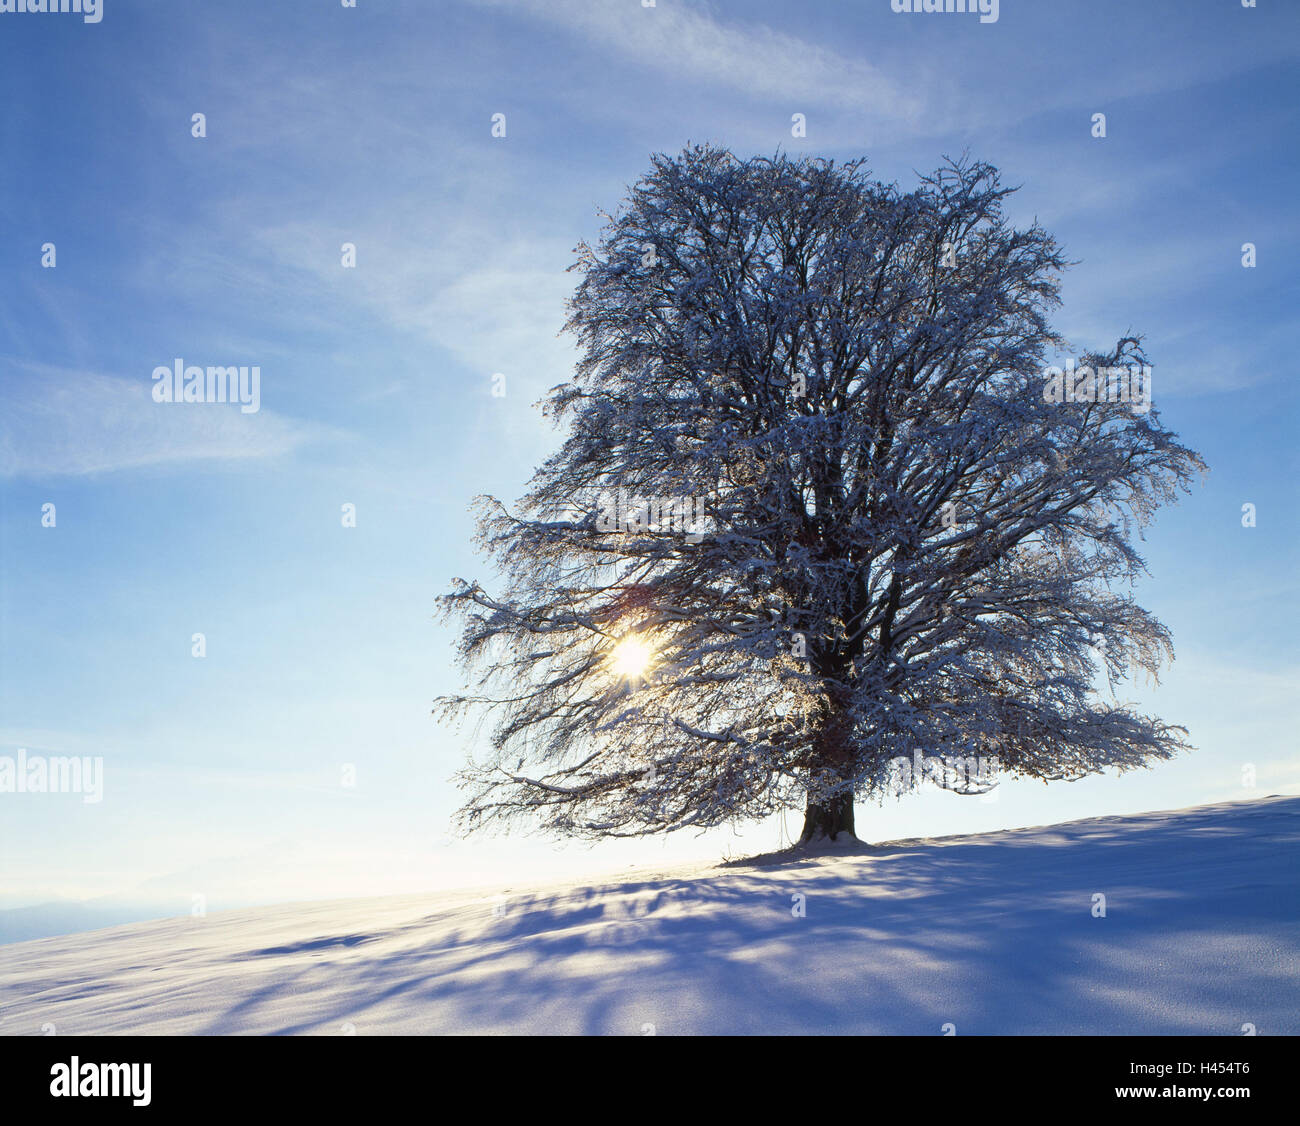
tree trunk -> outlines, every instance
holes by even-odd
[[[803,844],[820,840],[834,841],[840,833],[848,833],[851,840],[855,838],[853,789],[849,788],[824,801],[814,801],[811,795],[814,790],[822,792],[850,776],[852,751],[850,743],[851,723],[840,701],[833,701],[828,715],[814,738],[810,767],[810,784],[804,824],[798,843]],[[842,670],[832,668],[831,673],[842,676]]]
[[[844,832],[856,840],[854,821],[854,805],[852,793],[846,793],[833,798],[829,803],[808,803],[802,832],[797,844],[803,844],[822,839],[834,841],[839,833]]]

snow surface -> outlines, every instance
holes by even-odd
[[[960,1034],[1167,1033],[1239,1035],[1248,1023],[1260,1034],[1300,1034],[1300,797],[1270,798],[984,834],[839,847],[796,859],[781,855],[602,883],[353,900],[240,910],[0,946],[0,1034],[150,1033],[650,1033],[878,1033],[938,1035],[947,1022]],[[1095,893],[1106,896],[1105,918],[1092,914]]]

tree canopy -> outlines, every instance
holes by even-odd
[[[864,161],[738,157],[720,147],[699,146],[655,158],[593,245],[580,244],[567,326],[580,348],[575,372],[543,404],[565,436],[516,507],[481,497],[481,543],[498,570],[497,591],[458,579],[441,607],[464,624],[459,654],[474,682],[439,709],[491,721],[490,753],[465,771],[464,827],[520,817],[541,828],[582,837],[641,834],[755,818],[789,807],[805,809],[804,838],[853,830],[853,799],[897,790],[900,765],[979,756],[1005,775],[1064,780],[1165,759],[1185,745],[1183,731],[1096,692],[1100,672],[1116,683],[1139,668],[1153,676],[1172,654],[1170,634],[1129,592],[1146,565],[1132,542],[1160,504],[1173,499],[1205,465],[1160,424],[1158,410],[1106,395],[1094,381],[1053,402],[1046,373],[1069,348],[1049,323],[1066,261],[1053,238],[1035,224],[1018,230],[1002,211],[1009,190],[989,164],[951,160],[908,191],[871,179]],[[1128,332],[1113,347],[1078,354],[1076,372],[1133,369],[1151,371],[1141,338]],[[942,770],[936,782],[970,792],[993,783]]]

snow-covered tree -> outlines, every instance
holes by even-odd
[[[442,608],[465,624],[460,653],[474,684],[439,707],[492,718],[491,754],[461,775],[472,794],[460,815],[465,828],[517,816],[568,836],[603,837],[716,825],[801,807],[804,840],[854,831],[853,796],[881,796],[915,780],[914,764],[941,786],[975,793],[993,784],[952,764],[982,758],[1005,775],[1066,780],[1170,757],[1187,734],[1096,691],[1102,671],[1113,685],[1138,667],[1153,676],[1172,652],[1168,631],[1126,593],[1145,565],[1131,541],[1159,503],[1173,499],[1204,466],[1140,401],[1110,401],[1103,374],[1149,371],[1140,339],[1128,334],[1110,351],[1077,356],[1063,395],[1047,374],[1068,348],[1048,322],[1066,260],[1047,232],[1011,225],[996,169],[967,159],[950,162],[909,191],[871,180],[862,161],[743,159],[713,146],[656,158],[593,246],[580,245],[568,325],[581,351],[575,374],[544,403],[566,435],[515,510],[482,497],[481,540],[501,573],[499,594],[458,579]]]

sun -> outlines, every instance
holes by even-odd
[[[651,665],[654,653],[652,647],[645,641],[634,635],[629,635],[619,642],[614,649],[611,660],[613,670],[617,675],[631,679],[641,679]]]

